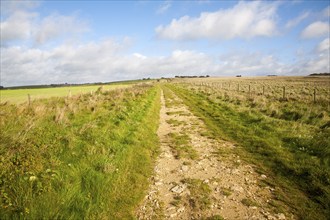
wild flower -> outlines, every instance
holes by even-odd
[[[33,182],[33,181],[37,180],[37,177],[35,176],[30,176],[29,179],[29,181]]]

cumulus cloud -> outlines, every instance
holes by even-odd
[[[9,41],[17,40],[21,40],[28,39],[31,35],[31,31],[33,28],[33,19],[37,18],[37,13],[31,13],[23,11],[16,11],[10,16],[5,20],[0,23],[1,40],[1,44],[2,44]]]
[[[34,9],[40,5],[40,2],[36,1],[31,1],[25,0],[23,1],[2,1],[0,2],[1,8],[1,13],[4,13],[5,15],[16,12],[17,11],[22,11]]]
[[[250,52],[246,53],[242,53],[238,53],[226,54],[220,56],[221,64],[221,73],[228,75],[240,74],[247,75],[256,75],[277,74],[284,74],[284,65],[276,58],[272,55],[255,52]]]
[[[1,64],[2,68],[1,72],[2,76],[1,83],[4,85],[51,83],[70,82],[91,82],[117,78],[110,74],[117,73],[116,68],[116,64],[119,58],[116,54],[124,47],[121,45],[111,40],[107,40],[96,43],[93,42],[81,45],[73,46],[64,44],[49,50],[43,49],[37,49],[17,46],[13,47],[5,47],[1,48],[1,55],[2,53]]]
[[[68,36],[77,34],[85,32],[89,30],[87,25],[86,23],[81,21],[74,16],[75,15],[68,16],[56,14],[54,14],[44,18],[36,28],[37,30],[35,33],[35,41],[38,43],[44,43],[52,39],[55,39],[62,36]]]
[[[243,38],[249,38],[257,36],[271,36],[276,34],[276,12],[277,8],[276,4],[271,4],[266,2],[256,1],[250,2],[240,2],[232,8],[213,12],[204,12],[198,17],[194,17],[184,16],[178,19],[174,19],[168,26],[158,26],[155,30],[158,37],[163,39],[180,40],[191,40],[204,38],[209,39],[220,39]]]
[[[323,40],[317,45],[316,50],[317,56],[316,56],[308,61],[306,65],[306,69],[310,72],[330,72],[330,62],[329,64],[330,56],[330,38],[326,38]]]
[[[321,41],[317,47],[317,51],[320,52],[329,51],[330,49],[330,38],[328,38],[324,39],[322,42]]]
[[[293,19],[288,21],[285,26],[287,28],[291,28],[296,26],[304,20],[309,17],[310,13],[311,12],[305,12],[303,13],[297,17]]]
[[[86,44],[74,46],[70,45],[62,45],[49,50],[36,49],[20,47],[13,47],[1,48],[4,59],[1,59],[2,73],[2,79],[1,84],[5,86],[33,84],[56,83],[61,83],[65,82],[74,83],[121,80],[148,77],[152,74],[152,77],[173,76],[176,74],[197,74],[215,72],[214,66],[214,61],[207,55],[193,51],[174,50],[170,55],[162,57],[148,57],[138,53],[123,55],[122,50],[126,47],[112,40],[106,40],[98,43],[93,42]]]
[[[67,83],[77,83],[121,80],[134,79],[146,77],[172,77],[176,75],[231,75],[239,73],[248,74],[256,74],[279,73],[282,67],[276,58],[270,55],[252,53],[236,55],[232,54],[227,54],[220,57],[211,56],[194,50],[175,50],[167,56],[159,56],[151,57],[138,53],[126,54],[122,52],[126,50],[126,41],[118,42],[109,39],[99,42],[92,42],[75,46],[66,44],[60,45],[52,49],[36,49],[18,46],[1,48],[2,60],[1,58],[2,73],[1,85],[6,86],[33,84]]]
[[[322,53],[318,55],[318,56],[308,60],[309,61],[304,62],[300,67],[302,69],[306,72],[309,73],[317,73],[330,72],[330,66],[329,62],[330,56],[329,58],[329,53]]]
[[[326,38],[320,42],[316,45],[315,50],[306,55],[301,57],[294,63],[290,65],[287,65],[287,73],[291,74],[292,75],[298,75],[316,73],[330,72],[330,62],[329,64],[330,57],[329,38]]]
[[[63,44],[51,49],[36,49],[16,46],[1,48],[2,59],[1,60],[1,85],[8,86],[32,84],[69,83],[79,83],[122,80],[142,78],[147,77],[173,77],[176,75],[197,75],[232,76],[237,74],[248,75],[284,74],[295,75],[308,74],[314,72],[327,72],[329,69],[329,50],[327,50],[329,39],[325,39],[316,46],[317,50],[308,59],[303,57],[293,64],[282,63],[275,55],[258,52],[246,52],[238,51],[217,56],[213,56],[193,50],[175,50],[166,56],[148,56],[138,52],[126,54],[127,41],[117,42],[111,39],[102,41],[76,45]]]
[[[328,22],[317,21],[309,25],[302,31],[301,36],[303,38],[311,38],[320,37],[329,34],[330,30],[330,26]]]
[[[51,40],[57,39],[63,37],[71,37],[75,36],[80,33],[88,31],[88,25],[83,21],[79,19],[74,15],[64,15],[54,14],[41,18],[39,14],[35,12],[28,10],[35,7],[29,7],[23,4],[15,5],[18,10],[15,10],[2,20],[0,24],[1,38],[1,46],[5,45],[13,41],[20,40],[28,41],[32,43],[42,44],[47,42]]]

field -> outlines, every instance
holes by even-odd
[[[27,89],[16,89],[0,90],[0,102],[9,102],[15,104],[26,102],[28,101],[28,95],[30,95],[30,100],[32,101],[37,99],[55,97],[60,97],[80,94],[87,93],[92,93],[96,91],[101,86],[94,85],[90,86],[75,86],[67,87],[49,88]],[[130,85],[117,84],[112,85],[104,85],[103,88],[105,90],[110,90],[118,88],[124,88]]]
[[[0,130],[0,219],[92,219],[165,219],[169,218],[222,219],[262,218],[277,219],[328,219],[330,210],[330,78],[320,77],[253,77],[247,78],[222,78],[174,79],[168,82],[139,83],[131,86],[89,87],[70,88],[72,94],[68,97],[68,88],[22,91],[1,91]],[[37,94],[44,94],[42,98],[27,104],[27,92],[33,97]]]

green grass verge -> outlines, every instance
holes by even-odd
[[[152,173],[154,160],[158,153],[159,145],[156,131],[158,127],[160,104],[160,89],[156,87],[142,86],[119,91],[108,91],[93,96],[88,94],[75,97],[71,99],[59,98],[53,98],[33,102],[31,106],[2,104],[0,115],[1,119],[0,168],[0,219],[132,219],[137,205],[141,201],[148,186],[148,178]]]
[[[204,120],[208,128],[212,133],[214,137],[220,137],[235,142],[241,147],[236,151],[244,158],[258,165],[264,172],[273,177],[277,184],[281,186],[282,190],[276,192],[277,200],[282,201],[290,205],[296,215],[303,219],[327,219],[330,214],[330,129],[327,127],[322,129],[316,126],[268,117],[257,111],[224,101],[218,101],[216,102],[203,93],[172,85],[168,85],[179,97],[183,99],[185,104],[189,106],[192,112]]]

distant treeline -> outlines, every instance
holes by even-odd
[[[73,86],[92,85],[111,84],[109,83],[101,83],[97,82],[99,83],[92,83],[74,84],[64,83],[60,84],[56,84],[40,85],[29,85],[19,86],[5,87],[1,86],[0,89],[30,89],[45,88],[49,88],[64,87]]]
[[[330,73],[313,73],[308,76],[330,76]]]
[[[204,78],[211,77],[209,75],[203,76],[205,75],[200,75],[202,76],[175,76],[175,78]]]
[[[57,84],[39,85],[32,85],[16,86],[8,87],[0,86],[0,90],[9,89],[29,89],[48,88],[64,87],[77,86],[85,86],[102,85],[121,84],[130,84],[135,83],[141,81],[139,80],[126,80],[128,81],[123,81],[107,82],[103,82],[85,83],[78,84],[64,83]]]

